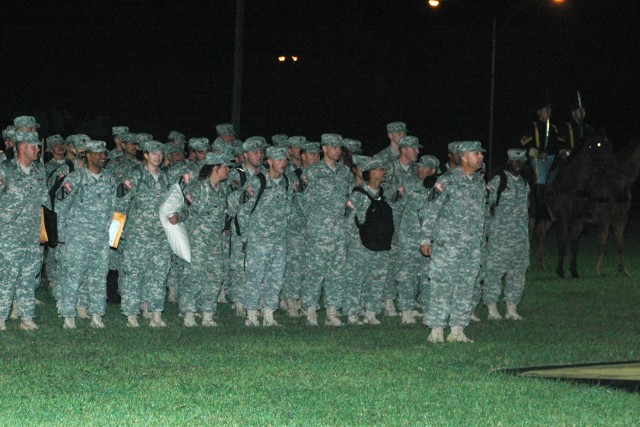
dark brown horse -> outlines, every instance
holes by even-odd
[[[592,183],[592,198],[589,209],[598,227],[598,242],[599,252],[597,264],[597,271],[598,275],[604,275],[604,260],[609,230],[613,231],[617,260],[617,268],[619,273],[624,276],[628,276],[624,263],[624,231],[627,223],[628,213],[630,206],[630,192],[640,173],[640,139],[635,139],[616,154],[618,167],[607,171],[594,179]]]
[[[577,255],[579,247],[579,239],[585,224],[591,204],[593,182],[597,180],[598,176],[615,167],[616,161],[605,133],[602,129],[592,135],[571,153],[567,160],[558,160],[557,175],[548,180],[544,195],[544,199],[550,213],[551,219],[555,221],[558,252],[556,271],[560,277],[564,277],[564,261],[568,243],[570,251],[570,263],[569,268],[573,277],[578,277],[577,260]]]

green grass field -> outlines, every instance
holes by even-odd
[[[150,329],[145,321],[137,331],[126,328],[118,306],[109,306],[104,330],[90,329],[88,321],[79,320],[78,330],[63,330],[50,295],[42,289],[37,295],[47,303],[37,309],[38,332],[17,331],[17,321],[8,321],[8,330],[0,335],[1,374],[0,425],[432,425],[458,426],[481,425],[608,425],[638,425],[640,421],[640,394],[601,387],[511,376],[491,371],[496,368],[536,365],[640,359],[640,242],[637,225],[627,231],[627,267],[633,277],[624,280],[616,276],[612,253],[607,258],[607,277],[595,277],[595,235],[592,229],[583,236],[580,279],[557,279],[551,271],[556,250],[548,244],[547,272],[530,271],[520,312],[527,318],[524,322],[483,322],[470,326],[466,332],[474,344],[427,344],[425,326],[401,326],[398,318],[385,318],[381,327],[306,328],[303,319],[291,320],[276,312],[276,317],[285,327],[247,329],[226,304],[221,306],[217,320],[220,326],[213,329],[183,328],[175,305],[168,304],[165,316],[171,327],[160,330]],[[486,309],[480,308],[477,314],[486,319]]]

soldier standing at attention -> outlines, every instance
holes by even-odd
[[[490,213],[487,230],[488,237],[487,246],[487,261],[483,292],[483,301],[489,311],[488,320],[499,320],[503,317],[498,313],[497,305],[502,289],[502,282],[504,278],[504,297],[507,307],[506,319],[521,320],[522,318],[517,312],[517,307],[521,299],[525,283],[525,274],[529,264],[528,213],[529,187],[526,181],[522,178],[521,173],[526,161],[526,151],[522,149],[509,149],[508,154],[508,166],[506,171],[493,177],[489,183],[489,201]]]
[[[64,244],[60,246],[59,283],[58,315],[64,318],[64,329],[74,329],[78,303],[79,291],[81,283],[86,283],[88,300],[87,313],[92,317],[91,328],[105,328],[102,319],[105,313],[106,291],[105,283],[109,266],[109,230],[114,213],[117,209],[116,202],[117,183],[114,176],[104,169],[107,158],[106,142],[92,140],[87,143],[86,157],[87,167],[75,170],[65,177],[64,181],[56,196],[56,212],[58,213],[59,237]]]
[[[324,288],[324,298],[327,315],[325,324],[329,326],[342,326],[337,310],[344,299],[344,267],[346,252],[346,229],[345,208],[351,189],[350,184],[352,180],[351,174],[347,167],[340,161],[342,153],[342,137],[337,134],[321,134],[321,141],[324,158],[306,170],[301,179],[308,184],[300,199],[300,205],[306,220],[305,235],[306,240],[307,272],[302,289],[302,298],[303,308],[306,312],[308,325],[317,326],[317,312],[321,292]]]
[[[16,131],[15,136],[17,152],[16,158],[0,163],[0,221],[3,225],[0,229],[0,331],[5,330],[5,321],[9,314],[14,296],[17,301],[18,314],[21,319],[20,329],[27,330],[39,329],[33,320],[35,309],[35,292],[42,263],[42,250],[40,246],[40,231],[41,205],[50,207],[44,170],[38,161],[39,141],[37,132]]]
[[[247,187],[243,190],[247,195],[238,211],[239,221],[243,228],[243,234],[246,239],[247,274],[243,301],[247,312],[246,326],[259,326],[257,318],[260,300],[264,303],[263,312],[263,326],[278,326],[273,316],[279,305],[279,295],[282,290],[286,260],[286,234],[292,199],[295,187],[284,174],[287,163],[287,149],[283,147],[267,147],[266,152],[268,170],[266,174],[254,175],[249,179]]]
[[[461,141],[458,145],[461,162],[460,168],[442,175],[434,185],[422,225],[423,236],[420,246],[423,255],[432,257],[429,273],[430,283],[430,306],[427,323],[431,330],[428,342],[443,342],[443,332],[445,327],[450,326],[452,330],[446,340],[450,342],[471,342],[464,333],[464,328],[468,325],[473,307],[473,293],[476,281],[480,271],[483,247],[485,243],[485,224],[487,212],[485,181],[475,171],[481,168],[484,150],[478,141]]]

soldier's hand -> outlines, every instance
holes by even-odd
[[[191,180],[191,174],[188,172],[184,174],[183,175],[182,177],[185,184],[189,184]]]
[[[250,197],[253,197],[254,193],[255,193],[252,187],[247,187],[246,192]]]
[[[128,179],[126,180],[125,180],[123,184],[130,190],[133,188],[133,185],[129,179]]]
[[[73,190],[73,186],[68,180],[66,183],[65,181],[64,188],[68,191],[66,192],[71,193]]]
[[[397,192],[398,190],[398,192],[400,196],[404,196],[405,194],[405,187],[403,186],[399,186]]]
[[[421,253],[425,256],[427,257],[431,256],[431,251],[432,253],[431,246],[429,245],[421,245],[420,248]]]
[[[174,213],[174,214],[168,217],[168,221],[173,225],[177,224],[179,222],[180,218],[179,213]]]

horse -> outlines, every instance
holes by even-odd
[[[624,233],[627,222],[631,199],[630,191],[640,175],[640,137],[633,140],[617,153],[617,167],[610,169],[592,181],[592,198],[588,209],[597,225],[598,245],[599,252],[597,263],[597,275],[604,275],[604,260],[609,230],[612,229],[617,257],[617,269],[620,275],[628,277],[624,262]]]
[[[593,183],[597,176],[610,168],[615,167],[616,161],[609,142],[603,129],[601,129],[591,135],[564,160],[560,159],[557,169],[557,175],[548,180],[544,194],[544,201],[549,211],[551,218],[556,224],[556,234],[558,250],[556,273],[564,279],[564,259],[566,254],[568,241],[570,248],[570,271],[573,277],[578,278],[577,257],[579,245],[579,239],[585,224],[589,210]]]

